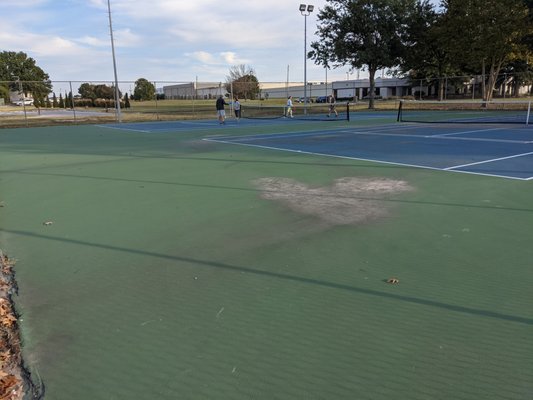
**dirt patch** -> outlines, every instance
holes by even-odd
[[[279,202],[285,206],[296,212],[317,217],[329,225],[350,225],[359,224],[387,216],[390,209],[390,204],[384,201],[397,194],[414,189],[406,181],[380,178],[369,178],[347,177],[336,179],[331,186],[319,187],[312,187],[292,179],[276,177],[256,179],[253,183],[260,189],[262,198]]]

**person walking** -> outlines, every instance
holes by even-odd
[[[286,106],[286,117],[294,118],[293,117],[293,107],[292,96],[288,96],[288,98]]]
[[[225,124],[225,111],[224,106],[229,104],[224,101],[223,95],[220,95],[216,102],[216,107],[218,118],[219,124]]]
[[[337,118],[338,117],[338,113],[336,109],[336,101],[334,96],[332,95],[331,95],[328,100],[329,104],[329,108],[328,117],[330,117],[333,112]]]
[[[241,117],[241,105],[236,95],[234,98],[233,106],[236,119],[239,121]]]

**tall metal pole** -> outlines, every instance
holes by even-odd
[[[122,122],[120,102],[120,97],[119,93],[118,80],[116,62],[115,52],[114,45],[114,41],[112,23],[110,0],[107,0],[108,8],[109,22],[111,42],[112,52],[113,63],[115,83],[115,104],[117,115],[118,123]]]
[[[304,14],[304,114],[307,114],[307,89],[306,62],[307,58],[306,49],[306,26],[307,14]]]
[[[306,24],[307,16],[309,16],[315,7],[312,5],[300,4],[299,10],[304,17],[304,114],[307,114],[307,105],[308,101],[307,94],[307,72],[306,63],[307,59],[306,40],[307,36],[306,29]]]

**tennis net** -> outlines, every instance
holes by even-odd
[[[330,104],[317,104],[299,105],[292,108],[292,117],[288,112],[288,106],[241,105],[241,117],[252,119],[269,119],[284,118],[300,120],[319,121],[350,120],[350,111],[348,103],[337,103],[335,107],[337,114],[333,111],[330,111]]]
[[[401,100],[399,104],[397,120],[401,122],[444,123],[515,123],[528,125],[531,121],[531,102],[519,101],[479,101],[475,102],[459,101],[419,101]]]

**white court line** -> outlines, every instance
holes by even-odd
[[[525,156],[532,155],[533,153],[533,152],[529,152],[527,153],[519,154],[510,156],[493,159],[477,162],[466,164],[450,167],[444,168],[444,170],[453,170],[453,169],[466,167],[476,165],[493,162],[503,160],[515,158]]]
[[[471,141],[493,142],[502,143],[509,143],[528,144],[532,141],[524,141],[505,139],[473,138],[456,137],[446,136],[446,134],[440,135],[401,134],[365,130],[358,130],[342,128],[338,128],[334,130],[305,132],[294,132],[267,134],[263,134],[246,137],[235,136],[219,137],[219,140],[225,140],[229,141],[234,139],[242,142],[243,141],[251,142],[259,140],[270,139],[289,139],[298,137],[319,136],[327,136],[331,134],[333,135],[339,133],[357,135],[379,136],[394,137],[407,137],[412,138],[439,139]]]
[[[502,128],[492,128],[490,129],[475,130],[467,131],[441,134],[431,135],[433,137],[447,136],[460,135],[470,133],[484,132],[491,131],[502,130],[506,130]]]
[[[327,157],[373,162],[384,164],[402,166],[425,169],[440,171],[444,171],[456,173],[461,173],[473,175],[477,175],[518,180],[528,180],[533,179],[533,177],[527,178],[521,178],[509,176],[483,173],[457,170],[451,170],[440,168],[419,165],[385,161],[381,160],[362,158],[319,153],[281,148],[251,144],[205,138],[203,140],[235,145],[260,148],[271,150],[283,151],[296,153]]]
[[[119,130],[126,131],[131,131],[147,133],[151,133],[151,131],[149,130],[145,130],[126,128],[112,126],[100,125],[95,125],[95,126],[103,128]]]
[[[452,137],[443,135],[429,135],[407,134],[387,133],[375,132],[357,131],[347,130],[341,132],[348,133],[357,135],[380,136],[405,137],[420,138],[429,139],[452,140],[473,141],[492,142],[505,143],[509,143],[528,144],[532,142],[526,141],[504,139],[475,138],[456,137]]]
[[[95,126],[109,129],[113,129],[127,131],[149,133],[154,133],[162,131],[169,131],[175,129],[183,129],[183,126],[172,126],[175,125],[184,125],[192,129],[206,129],[203,127],[208,126],[208,127],[212,126],[214,127],[220,125],[218,124],[208,122],[202,123],[203,122],[193,123],[180,121],[176,121],[175,123],[170,124],[166,123],[170,126],[162,126],[162,128],[150,129],[136,129],[132,128],[122,127],[103,125],[95,125]],[[203,125],[199,127],[196,125]],[[155,121],[151,123],[156,123]]]
[[[288,139],[296,137],[315,136],[332,134],[340,132],[343,133],[345,128],[338,128],[334,130],[320,131],[305,132],[301,131],[281,133],[268,133],[250,136],[246,137],[238,136],[212,136],[203,140],[211,140],[220,141],[225,140],[230,143],[232,143],[231,140],[247,141],[251,141],[269,139]]]

